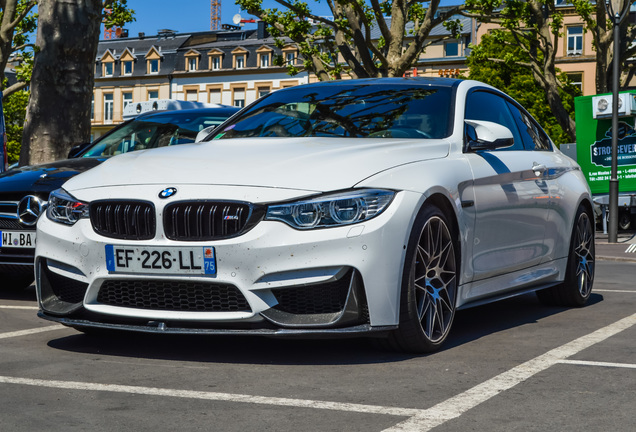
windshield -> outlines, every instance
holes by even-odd
[[[197,135],[202,129],[212,126],[217,126],[227,119],[233,112],[213,114],[212,113],[204,114],[191,111],[187,112],[169,112],[141,117],[116,129],[96,142],[82,157],[110,156],[137,150],[194,142]]]
[[[451,113],[451,89],[446,87],[436,87],[415,84],[395,85],[369,84],[350,85],[301,86],[272,93],[248,109],[231,123],[213,135],[213,139],[252,137],[357,137],[380,138],[385,137],[408,138],[442,138],[450,135]]]

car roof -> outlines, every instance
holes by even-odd
[[[302,85],[303,88],[313,87],[334,86],[368,85],[410,85],[414,84],[421,85],[427,85],[439,87],[456,87],[463,80],[459,79],[436,77],[384,77],[382,78],[368,78],[348,80],[343,80],[325,81]],[[300,87],[300,86],[287,88],[292,89]]]
[[[192,109],[163,110],[150,111],[140,114],[133,119],[132,120],[151,117],[168,113],[177,113],[187,115],[187,114],[202,115],[211,115],[218,114],[225,115],[237,112],[241,109],[237,107],[226,106],[224,107],[196,108]]]

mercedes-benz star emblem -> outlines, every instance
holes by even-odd
[[[34,226],[37,222],[43,208],[43,202],[37,196],[28,195],[21,199],[18,205],[17,213],[19,221],[24,225],[29,226]]]
[[[163,190],[159,193],[159,198],[165,199],[173,196],[177,193],[177,189],[173,187],[170,187]]]

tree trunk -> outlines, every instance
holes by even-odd
[[[41,0],[38,7],[39,19],[36,41],[37,48],[31,84],[31,96],[27,110],[20,161],[20,165],[42,163],[65,158],[72,146],[90,141],[90,124],[91,102],[94,83],[94,64],[99,40],[102,6],[102,0]]]

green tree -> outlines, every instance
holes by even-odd
[[[34,0],[0,0],[0,80],[3,84],[3,96],[5,97],[16,91],[20,90],[26,87],[29,81],[33,55],[32,51],[33,45],[29,43],[29,34],[36,29],[37,17],[32,11],[38,1]],[[10,60],[19,62],[20,66],[16,69],[18,81],[7,88],[4,72]]]
[[[304,68],[315,73],[320,80],[338,79],[345,73],[355,78],[372,77],[401,76],[417,61],[420,55],[431,43],[444,39],[428,40],[429,34],[434,27],[443,23],[452,33],[451,37],[455,37],[460,30],[459,20],[448,19],[461,10],[462,6],[439,10],[440,0],[425,1],[413,0],[327,0],[333,18],[315,15],[307,2],[302,0],[273,0],[284,9],[263,8],[263,0],[237,0],[236,4],[249,13],[258,17],[267,23],[269,32],[276,38],[279,48],[283,45],[283,37],[287,37],[297,45],[304,61]],[[294,65],[288,65],[291,75],[299,71]],[[285,62],[279,56],[275,63],[281,65]]]
[[[576,11],[583,19],[585,31],[591,34],[596,55],[596,93],[610,93],[612,86],[613,50],[613,27],[611,22],[608,18],[605,1],[571,0]],[[623,81],[618,85],[623,88],[633,77],[636,71],[636,67],[630,59],[636,56],[636,46],[632,43],[636,38],[636,25],[627,17],[621,22],[619,30],[621,45],[619,49],[621,70],[628,72],[622,75]],[[621,0],[621,6],[632,4],[634,0]]]
[[[554,1],[544,0],[466,0],[464,14],[486,23],[493,23],[505,30],[512,36],[514,45],[524,52],[524,56],[527,61],[519,64],[526,67],[532,74],[535,81],[545,94],[545,99],[559,125],[567,135],[570,142],[575,142],[575,123],[566,105],[562,99],[563,82],[556,67],[556,58],[560,50],[559,46],[563,23],[563,14],[561,9],[557,8]],[[509,40],[504,40],[503,44],[509,44]]]
[[[4,112],[7,136],[7,143],[9,164],[17,162],[19,158],[24,123],[29,95],[28,90],[16,90],[3,99],[3,108]]]
[[[90,111],[94,82],[94,64],[100,33],[100,26],[104,19],[107,27],[133,20],[132,11],[127,8],[127,0],[42,0],[38,6],[38,23],[30,98],[26,116],[19,165],[29,165],[65,158],[72,147],[90,140]],[[110,10],[104,15],[104,9]]]
[[[527,66],[530,60],[525,50],[517,44],[513,35],[504,30],[496,30],[484,36],[478,46],[472,46],[472,51],[468,58],[469,78],[487,83],[507,93],[525,107],[536,120],[540,123],[556,144],[571,142],[568,136],[555,118],[547,102],[545,93],[541,87],[536,81],[531,70]],[[559,91],[562,104],[570,116],[574,111],[573,97],[580,95],[580,90],[567,82],[567,76],[561,75],[566,84]]]

